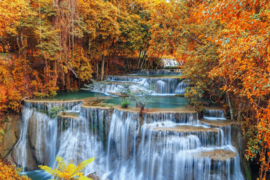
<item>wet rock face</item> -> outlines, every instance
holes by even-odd
[[[236,148],[239,153],[240,161],[242,163],[240,163],[243,174],[247,180],[251,180],[250,174],[251,176],[251,171],[249,162],[245,159],[244,155],[245,155],[246,142],[242,134],[241,126],[239,124],[233,123],[231,126],[232,130],[231,128],[232,145]]]
[[[11,150],[17,142],[20,136],[21,129],[22,119],[21,115],[17,114],[13,114],[15,115],[10,115],[6,118],[7,122],[3,124],[3,129],[5,133],[0,147],[0,152],[1,158],[5,158],[10,152]]]
[[[29,144],[30,143],[27,143],[26,148],[27,155],[26,164],[25,170],[29,171],[36,170],[38,167],[35,157],[34,158],[32,150],[31,148]],[[8,158],[10,161],[15,163],[16,165],[21,166],[21,161],[20,163],[21,157],[21,150],[24,150],[20,148],[19,147],[17,151],[12,151],[11,155],[12,156]]]
[[[40,164],[48,164],[45,162],[47,158],[44,158],[46,154],[46,150],[45,141],[46,143],[45,137],[46,133],[44,130],[46,129],[44,128],[46,125],[45,118],[40,118],[40,115],[41,113],[34,112],[32,116],[30,117],[28,127],[28,132],[27,137],[28,135],[29,144],[31,147],[32,148],[34,157],[35,157]]]
[[[87,177],[92,179],[93,180],[100,180],[100,178],[96,173],[92,173],[87,176]]]

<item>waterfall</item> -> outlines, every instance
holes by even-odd
[[[170,67],[175,66],[176,67],[180,64],[174,59],[162,59],[163,63],[164,63],[164,67]]]
[[[141,69],[143,70],[139,70],[137,73],[137,75],[181,75],[181,73],[180,69],[170,69],[172,70],[166,69],[161,69],[155,70],[157,69]]]
[[[218,120],[216,119],[222,120],[226,120],[225,116],[224,115],[224,110],[216,110],[206,109],[206,111],[205,109],[203,113],[204,115],[204,119],[213,120]]]
[[[165,82],[161,80],[158,80],[156,84],[155,91],[155,92],[159,92],[160,94],[168,92],[167,91],[167,87]]]
[[[189,84],[188,83],[180,82],[177,86],[175,92],[177,94],[185,94],[185,88],[189,87]]]
[[[150,77],[146,77],[126,76],[106,76],[107,81],[108,81],[112,82],[108,84],[106,88],[102,89],[102,91],[100,92],[106,93],[113,92],[113,93],[117,92],[119,86],[121,86],[121,83],[125,82],[129,82],[134,84],[130,87],[135,90],[139,87],[138,86],[142,85],[147,88],[151,87],[149,86],[154,86],[155,90],[154,95],[167,95],[184,94],[185,92],[185,88],[189,86],[188,83],[184,83],[181,79],[177,78],[162,78],[154,77],[156,78]],[[96,88],[93,91],[97,92]]]
[[[172,121],[176,123],[180,123],[191,124],[196,125],[198,122],[197,113],[195,112],[186,113],[178,112],[164,112],[166,113],[160,112],[155,112],[153,113],[148,113],[144,114],[144,123],[158,122],[163,121],[161,122],[168,120]]]
[[[212,128],[208,126],[196,125],[191,121],[187,121],[190,117],[194,118],[194,114],[187,115],[188,113],[181,116],[171,113],[167,115],[164,113],[149,114],[145,115],[144,122],[139,131],[138,127],[141,122],[138,119],[138,114],[124,111],[114,110],[110,130],[109,130],[107,154],[106,172],[103,178],[108,178],[114,180],[122,180],[126,179],[137,180],[157,180],[161,179],[176,180],[207,180],[211,179],[238,180],[244,180],[240,168],[239,158],[237,154],[236,149],[231,146],[230,136],[224,136],[226,132],[221,128]],[[171,118],[181,123],[164,120]],[[151,119],[152,123],[146,123]]]
[[[243,180],[240,164],[240,159],[236,149],[232,146],[231,139],[231,126],[224,126],[201,124],[199,120],[196,112],[152,112],[144,113],[142,118],[138,112],[132,112],[115,109],[111,112],[110,108],[90,107],[84,106],[80,101],[74,102],[39,102],[25,103],[23,113],[23,126],[20,139],[11,153],[16,164],[23,166],[27,170],[32,169],[28,167],[32,162],[52,166],[56,166],[54,159],[58,155],[64,158],[65,162],[72,160],[74,164],[78,165],[81,162],[92,157],[96,157],[95,161],[86,167],[84,174],[97,173],[102,179],[121,180],[197,180]],[[53,119],[49,109],[57,106],[67,107],[68,112],[63,112]],[[78,116],[68,116],[71,111],[80,112]],[[220,118],[214,112],[214,118]],[[206,112],[213,112],[209,110]]]
[[[50,109],[54,107],[62,107],[70,111],[72,107],[82,102],[74,101],[72,102],[37,102],[31,103],[26,101],[22,112],[22,117],[23,124],[20,139],[14,147],[11,154],[17,165],[23,167],[23,170],[30,170],[35,169],[36,164],[45,164],[51,166],[53,166],[55,159],[56,154],[57,128],[57,118],[50,118],[51,114]]]
[[[29,142],[27,141],[28,123],[31,116],[32,116],[33,110],[29,108],[29,104],[26,104],[23,109],[22,112],[22,119],[23,123],[21,131],[21,134],[17,144],[15,146],[12,153],[14,157],[17,161],[17,164],[22,167],[23,167],[23,170],[26,170],[28,159],[29,158],[28,156],[27,149],[29,149]]]

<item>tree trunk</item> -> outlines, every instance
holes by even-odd
[[[141,58],[141,49],[140,51],[138,59],[138,62],[136,68],[137,69],[139,69]]]
[[[146,61],[145,56],[146,53],[144,53],[142,61],[140,68],[142,69],[143,66],[145,62]]]
[[[69,72],[65,75],[67,76],[66,81],[66,89],[69,91],[71,89],[70,76],[70,72],[68,71]]]
[[[98,81],[99,77],[99,63],[97,61],[96,74],[96,78]]]
[[[234,120],[233,113],[233,109],[231,104],[230,97],[228,92],[226,92],[226,96],[229,107],[230,111],[231,120]]]
[[[237,120],[239,123],[241,116],[241,114],[242,102],[239,103],[238,114]]]
[[[2,43],[1,44],[3,51],[3,53],[6,53],[5,45],[6,44]]]
[[[102,55],[102,59],[101,72],[101,81],[103,81],[104,77],[104,71],[105,59],[104,55]]]

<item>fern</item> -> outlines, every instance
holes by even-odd
[[[82,162],[76,167],[71,160],[67,165],[64,161],[62,157],[57,156],[56,159],[56,160],[58,164],[58,169],[54,168],[53,170],[51,167],[45,166],[40,165],[39,167],[43,170],[52,175],[57,180],[70,180],[74,179],[79,180],[91,180],[91,179],[84,176],[82,172],[83,169],[89,164],[95,160],[95,158],[91,158]]]

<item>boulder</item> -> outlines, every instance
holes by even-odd
[[[17,144],[14,148],[11,154],[11,155],[12,156],[7,159],[11,162],[13,162],[18,166],[24,166],[25,168],[25,170],[30,171],[34,170],[38,168],[37,165],[36,159],[34,157],[30,146],[27,140],[26,142],[26,146],[25,144],[21,143]],[[25,145],[25,147],[23,148],[19,146],[23,146]],[[24,154],[23,156],[21,155]]]

